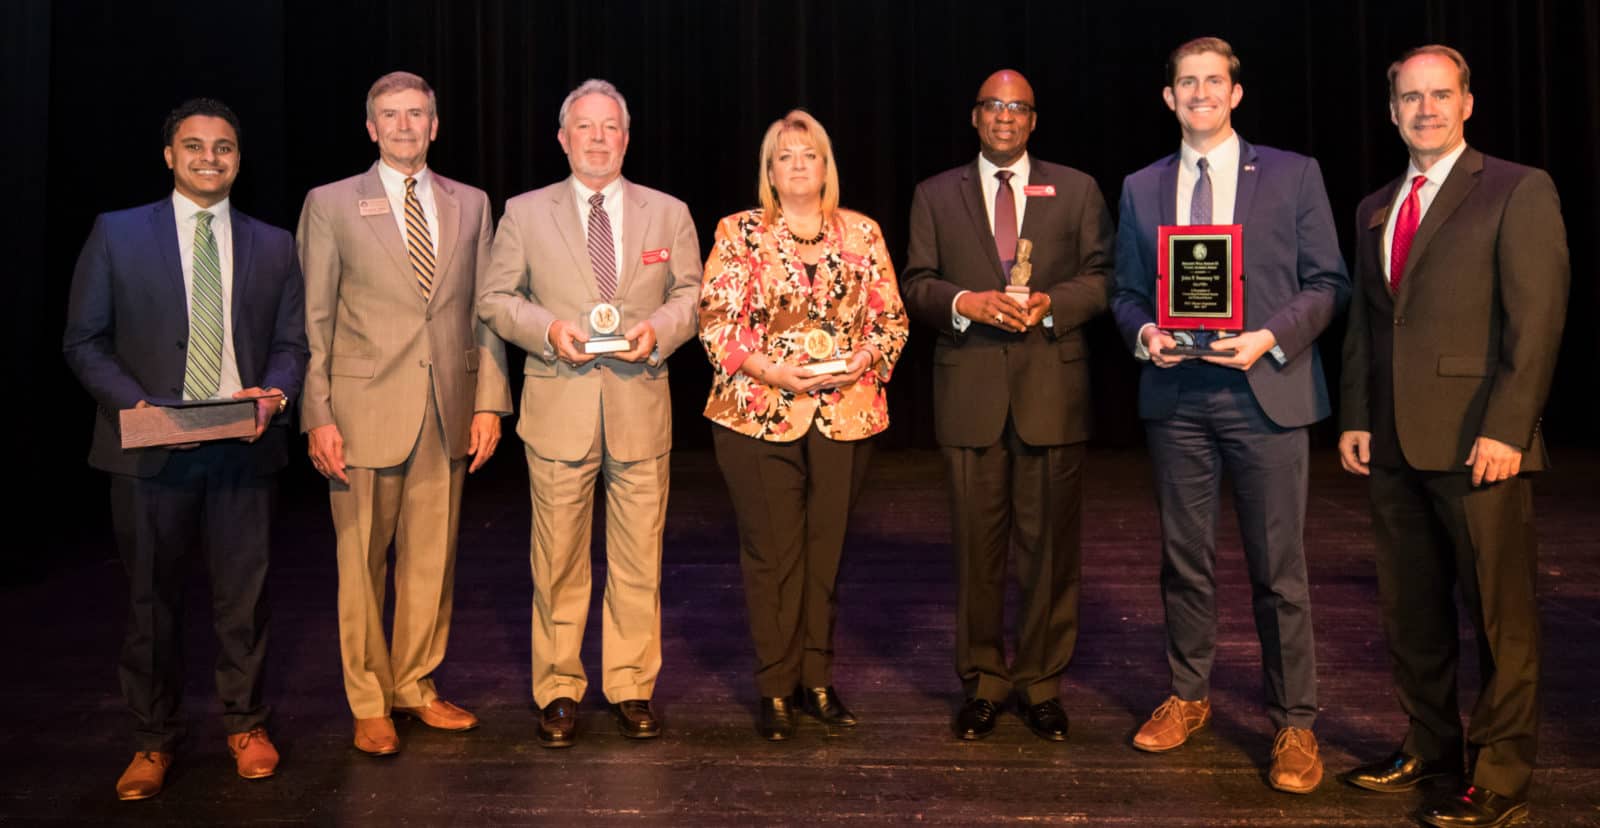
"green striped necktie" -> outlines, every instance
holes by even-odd
[[[190,307],[190,327],[183,395],[188,399],[208,399],[216,394],[220,386],[223,342],[223,306],[220,261],[215,237],[211,228],[213,213],[202,211],[196,214],[197,221],[194,241],[192,291]]]

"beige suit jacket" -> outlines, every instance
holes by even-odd
[[[571,179],[511,198],[496,233],[478,301],[479,313],[493,331],[527,352],[518,434],[538,456],[572,463],[586,457],[603,422],[606,455],[624,463],[662,456],[671,449],[671,406],[665,358],[694,335],[702,266],[696,233],[686,204],[666,194],[625,181],[623,231],[616,303],[624,315],[620,332],[648,319],[655,329],[659,356],[637,364],[602,356],[576,368],[559,360],[547,338],[549,327],[558,318],[582,325],[589,308],[599,300]]]
[[[354,467],[380,468],[403,464],[415,444],[427,406],[430,377],[449,456],[456,460],[468,452],[471,418],[478,410],[508,415],[511,409],[504,344],[476,319],[477,276],[488,253],[492,217],[484,191],[432,174],[439,230],[437,264],[431,300],[423,300],[392,212],[362,215],[361,203],[388,205],[376,164],[366,173],[310,190],[299,221],[297,244],[306,280],[306,323],[310,356],[301,411],[302,431],[336,423],[344,440],[345,462]]]

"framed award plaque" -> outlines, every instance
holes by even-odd
[[[1242,225],[1163,225],[1158,228],[1158,275],[1155,298],[1158,328],[1168,331],[1195,331],[1238,332],[1244,329],[1244,285],[1242,261]]]

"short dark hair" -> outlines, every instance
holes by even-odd
[[[1429,44],[1410,49],[1389,66],[1387,73],[1390,100],[1395,99],[1395,83],[1397,75],[1405,63],[1415,57],[1423,55],[1432,55],[1446,58],[1454,63],[1458,70],[1461,91],[1463,95],[1470,93],[1470,70],[1462,53],[1451,47],[1439,44]]]
[[[1167,64],[1167,86],[1173,85],[1177,78],[1178,64],[1183,58],[1204,53],[1216,53],[1227,60],[1230,82],[1235,84],[1239,82],[1241,64],[1229,43],[1221,38],[1213,37],[1200,37],[1179,45],[1169,56]]]
[[[242,132],[238,118],[228,106],[215,99],[203,97],[187,99],[167,115],[163,125],[163,146],[171,146],[181,123],[189,117],[204,116],[219,118],[227,122],[235,133],[235,143],[242,145]]]

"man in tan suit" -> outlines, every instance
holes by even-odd
[[[649,703],[661,662],[659,582],[671,439],[671,409],[665,358],[694,335],[701,270],[697,238],[687,207],[679,200],[620,178],[630,122],[624,98],[609,82],[591,79],[570,93],[560,110],[558,138],[573,170],[570,179],[510,199],[496,235],[479,300],[481,316],[495,332],[527,352],[519,433],[526,445],[533,509],[530,559],[534,581],[532,661],[534,699],[542,711],[538,734],[543,747],[570,747],[576,734],[577,706],[588,686],[579,655],[590,600],[590,545],[595,481],[605,478],[607,579],[603,619],[603,688],[623,734],[633,738],[657,737],[661,726]],[[613,334],[626,337],[625,350],[596,355],[590,334],[606,327],[607,304],[621,316]]]
[[[511,412],[503,343],[477,321],[478,267],[488,254],[492,217],[485,192],[437,175],[426,164],[427,149],[439,130],[434,92],[421,77],[396,71],[377,80],[367,98],[367,128],[381,158],[368,172],[314,189],[307,196],[296,237],[306,280],[306,325],[311,353],[301,417],[313,464],[330,482],[330,500],[337,537],[341,657],[348,700],[355,718],[355,745],[372,756],[394,754],[400,747],[389,713],[400,712],[442,730],[468,730],[478,725],[475,716],[438,697],[431,675],[444,658],[450,623],[458,510],[465,473],[477,470],[492,455],[500,436],[499,417]],[[382,625],[388,546],[395,541],[395,607],[392,640],[387,645]]]

